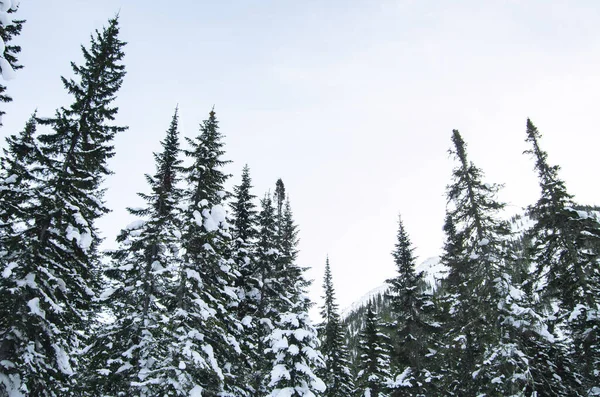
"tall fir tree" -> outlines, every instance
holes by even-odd
[[[17,56],[21,51],[21,47],[11,43],[16,36],[20,35],[24,21],[15,19],[13,14],[18,10],[18,1],[3,0],[0,4],[0,74],[4,80],[11,80],[14,76],[15,71],[24,67],[19,63]],[[12,102],[12,98],[6,92],[6,86],[0,83],[0,102],[5,103]],[[2,126],[2,118],[6,111],[0,109],[0,126]]]
[[[0,159],[0,239],[4,239],[15,232],[15,227],[20,227],[17,223],[19,219],[23,219],[27,210],[25,204],[31,201],[36,179],[36,172],[34,168],[40,156],[39,148],[36,139],[37,124],[35,112],[27,122],[23,130],[18,134],[14,134],[6,138],[6,147],[3,151],[3,155]]]
[[[123,229],[118,238],[119,248],[110,254],[112,260],[105,273],[109,283],[101,297],[115,320],[100,329],[90,350],[91,360],[90,368],[95,372],[86,374],[79,383],[84,385],[87,392],[93,394],[140,396],[175,395],[177,384],[173,369],[179,363],[172,363],[169,349],[175,342],[168,331],[171,321],[171,314],[166,305],[173,300],[172,284],[179,260],[180,232],[180,218],[177,206],[183,195],[178,185],[181,162],[179,158],[178,114],[176,109],[162,144],[162,151],[154,155],[156,166],[155,175],[145,175],[150,188],[150,194],[137,193],[147,204],[141,208],[127,210],[138,219]]]
[[[444,300],[448,310],[444,330],[443,364],[441,371],[444,380],[443,389],[449,395],[522,395],[531,383],[529,360],[515,341],[515,334],[519,335],[524,331],[519,327],[523,324],[514,317],[528,309],[516,306],[514,296],[520,297],[523,293],[513,283],[511,278],[513,262],[506,248],[510,233],[507,223],[499,219],[499,213],[505,205],[496,200],[498,186],[482,182],[482,171],[468,160],[465,143],[458,131],[454,129],[452,139],[454,148],[451,152],[459,163],[453,171],[453,182],[448,188],[448,205],[445,229],[448,239],[442,261],[450,270],[444,289]],[[534,329],[543,334],[543,323]]]
[[[224,203],[227,194],[224,189],[224,184],[228,177],[221,168],[228,162],[221,158],[224,154],[222,136],[219,130],[215,112],[211,111],[208,119],[201,124],[200,135],[193,139],[187,139],[190,149],[183,151],[194,163],[183,170],[188,183],[183,192],[184,211],[183,216],[182,261],[176,295],[173,305],[174,312],[172,324],[173,331],[178,341],[173,350],[173,359],[178,365],[176,373],[181,393],[201,392],[205,395],[242,395],[241,377],[237,377],[235,365],[242,351],[238,341],[242,327],[235,312],[239,299],[234,289],[236,276],[233,261],[226,257],[231,239]]]
[[[267,386],[268,396],[310,397],[321,395],[325,390],[325,384],[316,374],[324,364],[323,359],[319,351],[319,344],[317,332],[310,320],[308,312],[312,304],[306,293],[310,282],[304,278],[304,269],[296,264],[298,235],[289,200],[286,201],[281,220],[281,227],[277,237],[277,254],[271,290],[272,295],[273,321],[271,331],[266,339],[267,344],[266,357],[270,361],[269,372],[263,381]]]
[[[320,350],[324,358],[325,366],[322,370],[318,372],[320,378],[324,381],[327,388],[323,396],[326,397],[346,397],[351,395],[354,389],[354,384],[350,368],[348,349],[345,340],[345,332],[336,301],[329,259],[328,257],[326,260],[325,272],[323,284],[324,294],[324,302],[320,313],[323,321],[318,328],[321,344]]]
[[[390,358],[389,353],[391,349],[390,340],[388,336],[382,332],[378,317],[373,310],[371,301],[369,302],[366,315],[364,328],[361,332],[360,336],[359,345],[358,371],[356,383],[357,388],[355,393],[356,397],[386,397],[390,395],[388,391],[388,386],[392,384],[390,370]],[[403,376],[399,376],[396,381],[392,386],[395,388],[400,388],[404,382]]]
[[[253,311],[246,318],[244,323],[249,325],[254,343],[252,351],[255,359],[252,380],[253,391],[258,395],[264,395],[269,392],[265,380],[271,369],[272,357],[263,353],[268,347],[267,338],[273,330],[281,305],[280,301],[283,285],[279,278],[281,274],[276,267],[280,256],[277,241],[277,232],[275,212],[270,195],[266,195],[261,201],[261,210],[258,216],[258,232],[257,241],[254,253],[255,263],[252,274],[247,285],[248,292],[247,299],[253,307]]]
[[[118,110],[112,103],[126,73],[122,64],[124,42],[120,42],[118,21],[114,17],[102,31],[93,35],[89,49],[82,48],[85,63],[81,66],[71,64],[78,81],[63,78],[63,84],[73,99],[71,107],[58,109],[53,119],[38,119],[38,123],[49,126],[52,130],[39,136],[40,155],[33,166],[36,182],[31,188],[31,200],[21,205],[27,209],[14,220],[22,226],[3,241],[4,252],[0,257],[0,267],[7,269],[1,282],[0,337],[2,344],[0,351],[0,386],[5,390],[39,396],[60,396],[71,385],[77,366],[77,353],[94,317],[95,297],[98,290],[99,256],[97,249],[100,239],[94,224],[95,220],[108,211],[103,202],[101,183],[108,173],[107,161],[113,154],[112,137],[126,128],[112,125]]]
[[[286,198],[286,193],[285,186],[281,178],[276,181],[276,186],[274,196],[276,207],[277,224],[278,230],[278,235],[280,239],[284,228],[283,223]]]
[[[431,374],[426,365],[427,356],[430,354],[429,343],[430,336],[435,329],[430,320],[433,303],[431,295],[427,290],[423,278],[423,273],[417,273],[415,269],[415,258],[410,240],[400,216],[398,222],[397,241],[392,255],[396,266],[397,276],[387,281],[389,288],[387,295],[391,303],[392,323],[393,329],[392,333],[393,349],[391,357],[395,375],[402,374],[404,382],[401,382],[401,388],[393,393],[394,396],[413,395],[424,389],[424,383],[432,381]]]
[[[573,361],[579,363],[577,370],[582,377],[583,391],[586,395],[600,394],[600,311],[600,274],[599,270],[600,240],[600,230],[599,217],[590,212],[576,210],[572,195],[567,192],[565,182],[558,177],[559,166],[550,166],[547,161],[548,155],[540,147],[541,134],[528,118],[527,123],[526,141],[531,144],[531,149],[526,152],[534,157],[536,169],[538,173],[541,195],[536,204],[529,209],[529,214],[535,223],[529,233],[531,244],[529,255],[534,267],[529,289],[540,295],[540,304],[547,310],[555,334],[564,335],[574,348],[569,352]],[[564,369],[567,374],[577,369],[572,366]]]
[[[240,340],[241,349],[246,360],[240,366],[241,375],[244,379],[249,393],[255,393],[257,388],[256,379],[261,379],[258,368],[258,364],[263,356],[258,347],[261,343],[257,321],[260,317],[257,312],[260,300],[260,290],[261,280],[258,274],[256,256],[258,216],[254,201],[256,197],[251,193],[252,185],[249,168],[246,164],[243,169],[241,183],[233,188],[233,201],[230,205],[232,221],[231,256],[234,262],[234,268],[237,274],[236,283],[236,288],[239,299],[239,304],[237,310],[238,318],[244,327]]]

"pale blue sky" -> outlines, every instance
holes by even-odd
[[[215,2],[191,1],[163,2],[128,0],[23,0],[18,16],[28,20],[18,41],[24,47],[20,60],[26,66],[7,87],[15,102],[7,106],[1,136],[20,130],[35,107],[40,115],[51,114],[57,106],[69,104],[58,76],[70,76],[69,61],[81,61],[79,44],[87,45],[90,33],[119,11],[128,73],[119,96],[119,122],[131,128],[116,139],[117,154],[111,165],[116,174],[107,181],[109,206],[115,211],[99,223],[110,242],[129,221],[123,207],[138,205],[135,193],[146,189],[143,173],[153,172],[152,151],[157,150],[176,104],[180,105],[182,134],[192,137],[214,103],[225,137],[227,156],[231,161],[232,183],[238,183],[242,165],[249,164],[258,197],[272,187],[279,176],[285,181],[301,232],[300,263],[313,268],[308,276],[317,279],[310,296],[319,300],[325,255],[329,253],[340,304],[342,308],[395,273],[391,257],[396,231],[397,212],[401,212],[421,260],[439,253],[443,240],[444,193],[453,166],[447,155],[452,128],[459,129],[468,143],[471,159],[486,172],[488,181],[507,184],[501,197],[510,203],[510,212],[535,201],[538,193],[532,162],[523,153],[526,117],[530,117],[544,135],[543,143],[552,163],[560,164],[569,189],[581,202],[600,204],[596,171],[600,134],[600,3],[596,1],[225,1]]]

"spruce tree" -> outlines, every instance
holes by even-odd
[[[389,337],[381,332],[378,318],[373,310],[371,301],[369,302],[366,315],[364,328],[361,332],[360,336],[359,345],[358,371],[356,385],[356,397],[384,397],[389,396],[388,390],[388,386],[391,382],[389,353],[391,348]],[[403,374],[397,378],[396,384],[392,385],[396,388],[402,387],[404,381]]]
[[[24,20],[17,20],[13,19],[13,15],[18,9],[18,1],[5,0],[0,3],[0,74],[5,81],[14,78],[14,71],[24,67],[19,63],[17,56],[21,51],[21,47],[17,45],[11,44],[12,40],[21,33]],[[7,103],[12,101],[12,98],[6,94],[6,86],[0,83],[0,102]],[[6,113],[0,108],[0,126],[2,126],[2,116]]]
[[[154,175],[145,175],[151,190],[149,194],[138,194],[146,203],[145,208],[127,209],[137,220],[123,229],[118,238],[119,248],[110,254],[112,260],[105,273],[109,283],[102,297],[115,320],[99,330],[89,354],[93,355],[91,366],[96,373],[87,374],[80,383],[86,385],[88,392],[115,395],[141,396],[174,395],[177,381],[172,370],[178,363],[172,363],[169,348],[175,343],[168,331],[171,321],[171,313],[165,305],[174,298],[172,284],[179,259],[180,225],[179,212],[177,206],[181,198],[181,190],[178,186],[180,165],[177,110],[176,109],[162,145],[162,152],[155,155],[156,171]]]
[[[188,183],[183,192],[182,261],[176,294],[172,309],[174,310],[172,326],[177,342],[173,350],[173,361],[178,364],[176,373],[181,393],[201,392],[207,395],[215,395],[222,393],[240,394],[240,379],[235,372],[234,363],[238,362],[241,350],[238,340],[242,327],[235,312],[239,299],[234,287],[236,276],[232,260],[226,257],[231,239],[224,203],[227,194],[224,189],[224,184],[228,177],[221,168],[228,162],[222,159],[224,153],[222,139],[215,113],[211,111],[208,119],[202,123],[199,136],[193,139],[187,139],[190,149],[183,151],[194,163],[183,170]]]
[[[345,342],[345,332],[336,301],[329,259],[327,258],[326,262],[323,286],[324,292],[324,303],[321,309],[321,316],[323,321],[318,328],[321,344],[320,350],[324,358],[325,366],[319,373],[320,378],[324,381],[327,388],[323,396],[326,397],[343,397],[350,396],[354,390],[354,386],[348,358],[348,349]]]
[[[3,155],[0,159],[0,239],[4,239],[15,232],[15,227],[19,227],[18,220],[23,218],[27,209],[26,203],[30,203],[32,196],[32,188],[35,184],[36,178],[34,167],[40,154],[36,139],[37,124],[35,112],[27,122],[23,130],[18,134],[14,134],[6,138],[6,147],[3,151]]]
[[[600,244],[600,226],[597,216],[589,212],[576,210],[573,201],[573,196],[568,193],[564,181],[558,176],[559,166],[550,166],[547,161],[548,155],[540,147],[541,134],[528,118],[526,141],[531,144],[531,149],[526,152],[534,157],[542,194],[536,204],[529,209],[529,214],[535,223],[528,235],[531,241],[530,258],[534,265],[530,289],[540,294],[541,304],[550,318],[554,333],[567,337],[566,342],[574,347],[570,353],[573,361],[580,364],[577,369],[583,377],[582,382],[586,394],[600,393],[600,311],[600,277],[599,266]],[[564,369],[563,377],[576,370],[572,365]]]
[[[258,373],[258,364],[262,357],[259,347],[262,342],[257,328],[261,326],[257,322],[260,317],[257,312],[260,300],[260,290],[261,280],[259,276],[256,257],[257,234],[257,211],[254,202],[255,196],[251,193],[252,183],[248,166],[243,167],[241,184],[234,187],[233,201],[230,205],[232,213],[232,226],[231,230],[232,238],[231,256],[234,262],[234,268],[237,274],[236,283],[236,288],[239,298],[239,305],[237,309],[238,318],[244,327],[240,342],[242,351],[245,358],[240,365],[239,371],[243,371],[242,376],[249,391],[255,391],[257,386],[256,379],[263,379]]]
[[[443,302],[448,310],[443,330],[443,365],[440,372],[444,376],[443,389],[450,395],[521,395],[531,383],[529,361],[515,341],[515,336],[525,332],[519,327],[523,324],[516,317],[528,308],[518,308],[513,298],[522,296],[522,292],[513,283],[511,278],[513,262],[506,248],[510,233],[507,223],[499,219],[499,213],[505,205],[496,200],[497,186],[482,182],[482,171],[467,160],[466,145],[459,132],[454,129],[452,139],[455,148],[451,152],[459,162],[453,173],[453,182],[448,188],[448,208],[445,228],[448,238],[442,261],[450,270],[444,289]],[[543,325],[535,329],[542,333]]]
[[[265,395],[268,391],[267,384],[264,380],[271,371],[273,357],[263,354],[268,347],[267,338],[273,330],[278,317],[279,311],[282,305],[280,301],[285,285],[280,281],[281,273],[277,267],[280,255],[277,239],[277,232],[275,212],[270,195],[266,195],[261,201],[261,210],[258,216],[258,235],[254,253],[255,263],[252,274],[248,281],[247,287],[248,291],[247,298],[254,309],[244,322],[249,325],[251,331],[250,335],[254,342],[252,351],[255,359],[252,383],[254,391],[258,395]]]
[[[125,73],[122,61],[124,43],[118,39],[119,28],[117,18],[110,20],[107,27],[93,35],[89,49],[82,48],[85,62],[80,66],[71,64],[78,81],[62,79],[73,100],[71,107],[58,109],[54,118],[41,120],[37,123],[49,126],[52,131],[39,135],[40,154],[32,167],[37,182],[30,188],[32,200],[22,205],[27,209],[13,221],[21,225],[14,233],[4,238],[0,267],[7,269],[1,282],[0,291],[3,301],[0,308],[0,338],[2,345],[0,352],[0,380],[5,391],[12,392],[16,390],[38,396],[54,396],[65,395],[77,367],[77,353],[94,317],[94,299],[98,288],[99,256],[97,250],[100,240],[94,224],[95,220],[109,210],[103,204],[101,183],[108,173],[107,161],[114,153],[112,142],[114,135],[126,128],[112,125],[118,109],[112,105]]]
[[[282,225],[278,240],[277,256],[271,286],[273,317],[272,330],[266,339],[267,343],[266,356],[270,363],[270,371],[263,381],[267,386],[268,396],[311,397],[322,394],[325,390],[325,384],[316,374],[324,364],[322,357],[318,350],[319,346],[318,335],[309,318],[308,311],[312,304],[305,293],[310,283],[304,278],[303,269],[296,264],[297,248],[297,228],[293,219],[290,203],[287,199],[282,216]]]
[[[430,323],[429,318],[433,304],[430,293],[426,291],[422,273],[415,272],[415,260],[409,236],[405,229],[401,218],[399,216],[396,249],[392,252],[398,275],[386,281],[390,287],[387,296],[391,303],[393,334],[393,341],[392,364],[396,375],[405,374],[403,385],[411,385],[407,388],[403,387],[394,393],[395,396],[406,395],[413,395],[419,390],[423,390],[423,383],[431,381],[431,373],[427,370],[426,357],[430,352],[428,348],[428,339],[434,328]]]

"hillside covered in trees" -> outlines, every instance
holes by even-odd
[[[174,106],[152,168],[146,171],[147,190],[138,193],[145,205],[127,210],[139,220],[122,226],[116,250],[102,251],[97,220],[109,211],[104,198],[109,159],[115,154],[114,138],[128,128],[118,122],[119,110],[114,104],[126,74],[126,45],[120,38],[119,17],[114,17],[82,47],[84,63],[72,63],[72,76],[61,78],[71,102],[57,107],[53,117],[39,117],[35,110],[21,131],[10,132],[0,162],[0,397],[37,396],[258,396],[281,397],[492,396],[600,396],[600,217],[598,208],[577,204],[543,146],[542,135],[529,118],[524,125],[532,166],[538,175],[540,194],[521,219],[506,220],[497,194],[500,186],[486,180],[484,172],[469,159],[466,143],[457,129],[450,136],[450,150],[455,163],[447,189],[446,219],[440,219],[446,238],[440,262],[447,272],[433,282],[417,269],[410,236],[400,216],[391,258],[397,271],[384,292],[357,313],[342,318],[335,296],[335,275],[326,259],[320,322],[313,325],[308,313],[313,304],[306,293],[310,283],[297,260],[299,236],[290,198],[282,179],[275,181],[273,193],[254,193],[250,166],[245,166],[233,190],[225,189],[230,176],[222,170],[229,161],[215,108],[208,110],[194,137],[180,138],[178,107]],[[0,66],[4,78],[18,69],[18,48],[9,43],[20,31],[23,23],[8,17],[18,11],[2,2],[0,36],[4,45]]]

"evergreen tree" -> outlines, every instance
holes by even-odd
[[[392,253],[398,274],[395,278],[386,280],[390,287],[388,294],[390,300],[393,319],[393,344],[392,363],[396,373],[405,375],[403,385],[411,385],[411,387],[399,389],[393,395],[413,395],[419,390],[423,390],[423,381],[431,381],[431,375],[426,367],[426,356],[431,353],[428,348],[428,339],[434,328],[428,321],[429,312],[433,305],[430,294],[426,291],[422,273],[415,273],[415,260],[410,240],[402,221],[399,216],[397,239],[395,249]]]
[[[273,357],[263,354],[268,347],[266,339],[273,330],[277,317],[282,306],[281,299],[285,286],[280,280],[281,274],[277,267],[280,256],[277,241],[277,231],[275,213],[271,197],[267,194],[261,201],[261,210],[258,216],[258,237],[254,254],[255,260],[255,266],[247,287],[248,293],[247,297],[253,308],[253,312],[247,317],[245,323],[250,325],[252,330],[251,334],[254,342],[253,351],[255,362],[252,383],[254,391],[259,395],[264,395],[268,392],[267,385],[264,381],[271,369]]]
[[[118,238],[121,246],[111,254],[112,261],[105,274],[111,283],[101,297],[107,304],[115,320],[100,330],[90,351],[93,356],[92,366],[98,375],[90,374],[81,383],[87,386],[88,392],[115,395],[141,396],[174,395],[177,380],[173,378],[173,368],[178,364],[171,361],[169,348],[174,342],[167,330],[171,322],[171,314],[165,305],[173,299],[171,285],[179,258],[180,223],[177,205],[181,198],[181,189],[177,187],[181,162],[179,158],[178,115],[176,109],[162,145],[162,152],[154,155],[156,164],[156,174],[146,176],[150,189],[150,194],[139,194],[147,204],[143,208],[127,210],[139,219],[122,230]]]
[[[242,375],[246,380],[244,383],[250,391],[255,391],[257,386],[256,379],[261,379],[257,365],[262,356],[258,347],[262,342],[258,333],[257,319],[261,317],[257,312],[260,300],[260,289],[261,281],[258,274],[256,256],[257,234],[257,210],[253,201],[256,197],[251,192],[252,184],[247,164],[242,171],[242,180],[240,185],[234,187],[233,201],[230,205],[232,212],[232,258],[234,262],[234,268],[237,272],[236,287],[239,298],[238,317],[244,327],[244,331],[240,341],[241,348],[246,359],[240,365],[239,371],[244,371]]]
[[[283,225],[285,204],[286,198],[286,193],[284,184],[281,178],[276,181],[276,186],[274,196],[275,196],[276,210],[277,219],[278,235],[280,239],[282,238],[281,234],[283,231],[284,226]]]
[[[39,149],[35,138],[37,126],[34,113],[27,122],[24,129],[18,134],[12,135],[6,138],[6,147],[3,151],[4,155],[0,159],[0,239],[6,238],[15,232],[18,220],[23,218],[27,209],[25,205],[32,199],[32,187],[35,183],[36,177],[33,168],[40,155]]]
[[[448,205],[445,229],[448,239],[442,261],[449,269],[443,300],[448,310],[444,330],[443,366],[441,372],[445,379],[443,389],[450,395],[521,395],[531,381],[528,359],[514,340],[514,334],[523,333],[514,317],[520,313],[512,297],[521,296],[522,292],[511,282],[512,262],[505,245],[510,235],[507,223],[498,219],[499,212],[505,206],[494,198],[499,186],[483,183],[481,170],[468,161],[465,144],[459,132],[454,129],[452,139],[455,148],[451,152],[459,162],[453,173],[453,182],[448,188]]]
[[[320,334],[321,346],[320,350],[324,358],[325,366],[319,373],[321,379],[324,381],[327,388],[324,397],[346,397],[351,395],[354,387],[350,366],[348,359],[348,351],[345,341],[345,334],[340,316],[338,312],[338,306],[336,302],[329,259],[327,257],[323,284],[324,292],[324,303],[320,313],[323,320],[318,329]]]
[[[267,343],[266,356],[270,363],[270,371],[264,380],[270,397],[282,396],[297,397],[312,397],[325,391],[325,384],[315,373],[325,364],[318,350],[319,344],[317,333],[310,320],[308,312],[312,304],[306,294],[306,290],[310,284],[303,276],[304,269],[295,264],[297,253],[297,228],[294,222],[290,205],[288,200],[283,211],[282,225],[278,245],[276,262],[270,289],[273,319],[272,330],[266,339]]]
[[[377,315],[373,312],[371,301],[367,309],[364,328],[360,335],[359,349],[360,353],[358,367],[356,397],[384,397],[389,396],[388,391],[388,384],[391,383],[389,350],[391,349],[389,337],[380,331]],[[396,382],[393,386],[397,388],[401,387],[404,381],[402,374],[397,378]]]
[[[3,238],[3,253],[0,257],[0,267],[6,269],[0,285],[0,338],[2,345],[0,352],[0,390],[26,393],[37,396],[57,396],[65,394],[77,366],[77,353],[93,319],[94,297],[98,288],[99,255],[96,250],[100,240],[94,225],[95,220],[108,211],[102,200],[101,182],[109,173],[106,162],[113,154],[112,138],[125,127],[111,125],[119,109],[111,106],[121,85],[125,72],[122,63],[124,43],[118,39],[119,28],[116,18],[109,21],[107,27],[93,35],[89,49],[82,48],[85,62],[83,66],[71,65],[78,81],[63,79],[66,88],[73,97],[73,104],[68,108],[60,108],[53,119],[38,120],[38,123],[50,126],[52,131],[39,136],[40,154],[31,169],[35,172],[36,182],[30,194],[33,199],[22,205],[26,210],[12,221],[22,225],[13,233]]]
[[[221,169],[228,162],[221,159],[224,154],[222,139],[215,113],[211,111],[208,119],[202,123],[200,135],[193,139],[187,139],[191,149],[183,151],[194,161],[192,165],[183,170],[188,184],[183,192],[184,204],[182,245],[183,245],[182,265],[180,270],[172,324],[177,342],[173,350],[174,362],[179,363],[176,372],[181,393],[200,392],[210,396],[225,393],[241,396],[240,383],[244,380],[237,377],[234,364],[239,361],[240,348],[238,338],[242,328],[235,312],[239,299],[234,288],[236,276],[232,261],[226,257],[231,237],[223,203],[227,195],[223,186],[228,176]]]
[[[14,71],[24,67],[18,61],[17,56],[21,50],[21,46],[10,44],[13,39],[21,33],[22,27],[24,20],[13,20],[13,14],[18,10],[18,2],[14,1],[5,0],[0,3],[0,73],[5,81],[14,78]],[[12,98],[6,94],[6,86],[0,84],[0,102],[7,103],[12,101]],[[2,126],[2,116],[6,113],[0,108],[0,126]]]
[[[564,181],[559,178],[558,173],[561,167],[548,165],[547,153],[542,150],[539,143],[541,134],[528,118],[527,123],[527,141],[533,147],[527,152],[535,157],[535,168],[538,172],[541,195],[536,205],[530,208],[529,213],[535,223],[528,236],[532,243],[529,254],[534,266],[530,289],[540,294],[542,304],[549,313],[555,334],[567,336],[566,342],[573,345],[572,358],[574,362],[581,363],[579,371],[583,377],[582,381],[586,394],[600,393],[600,311],[600,277],[599,266],[600,244],[600,226],[597,216],[589,212],[574,210],[573,196],[568,193]],[[563,376],[576,369],[566,367]]]

